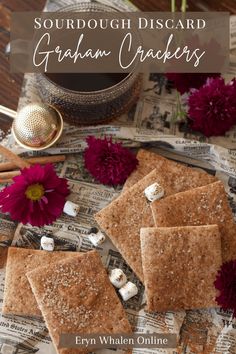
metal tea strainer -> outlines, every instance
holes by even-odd
[[[25,106],[17,113],[9,109],[5,109],[5,113],[1,108],[0,111],[14,118],[12,128],[12,132],[15,139],[18,144],[27,149],[39,151],[50,147],[58,140],[62,133],[63,129],[63,121],[61,113],[54,107],[46,104],[40,103],[33,103]]]

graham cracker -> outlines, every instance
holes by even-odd
[[[139,164],[132,174],[127,179],[124,186],[124,190],[132,186],[149,173],[155,168],[161,176],[163,175],[167,178],[171,178],[173,183],[177,183],[181,176],[183,175],[184,180],[186,186],[185,190],[215,182],[217,178],[203,171],[195,170],[184,165],[173,161],[163,157],[153,152],[144,149],[140,149],[137,154],[137,158],[139,162]],[[182,192],[182,189],[178,190]],[[170,173],[170,176],[167,175]],[[189,185],[189,188],[186,187]]]
[[[125,260],[142,282],[143,280],[143,274],[141,261],[140,240],[140,228],[154,226],[153,219],[149,203],[146,199],[144,192],[145,188],[157,181],[163,187],[165,192],[164,197],[186,190],[210,183],[215,178],[205,173],[200,172],[172,162],[164,158],[160,157],[161,164],[158,169],[155,169],[130,188],[126,190],[115,200],[105,208],[96,214],[95,218],[99,226],[106,232]],[[147,156],[146,164],[149,165],[148,156],[159,156],[158,155],[141,150],[139,154]]]
[[[147,228],[141,229],[141,246],[145,288],[147,300],[147,311],[159,312],[216,307],[215,299],[217,294],[214,285],[217,272],[222,264],[221,251],[221,239],[218,227],[217,225],[205,226],[195,226],[164,228]]]
[[[7,259],[8,248],[6,247],[0,247],[0,269],[1,269],[5,268]]]
[[[7,315],[12,314],[22,316],[42,316],[26,276],[26,272],[27,272],[43,265],[50,267],[53,262],[61,260],[63,258],[77,257],[79,253],[73,252],[49,252],[41,250],[28,249],[12,247],[9,247],[7,260],[5,286],[3,306],[3,314]]]
[[[162,200],[156,201],[151,204],[154,219],[156,227],[166,227],[181,226],[196,225],[217,224],[221,233],[222,247],[222,257],[224,262],[236,258],[236,226],[234,222],[232,212],[228,203],[227,196],[222,182],[219,181],[214,183],[170,196]]]
[[[11,238],[10,235],[0,235],[0,269],[1,269],[5,268],[7,259],[8,248],[12,241],[13,236],[13,234]]]
[[[58,354],[73,353],[85,353],[89,352],[85,350],[59,348],[60,334],[90,334],[107,333],[111,334],[132,333],[131,327],[129,323],[124,309],[115,291],[109,280],[107,273],[101,261],[100,256],[96,251],[91,251],[78,256],[60,262],[56,261],[50,267],[44,266],[27,273],[27,276],[40,309],[42,313],[51,337],[56,348]]]

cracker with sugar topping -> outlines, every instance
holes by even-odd
[[[123,307],[113,287],[110,282],[106,271],[101,261],[100,256],[96,251],[90,251],[79,256],[59,262],[55,261],[50,267],[44,266],[27,273],[27,276],[40,309],[42,313],[51,337],[56,348],[59,354],[87,352],[74,349],[59,348],[60,334],[102,334],[131,334],[132,330]]]
[[[8,250],[6,270],[5,288],[3,306],[3,314],[8,315],[10,314],[22,316],[42,316],[25,273],[40,266],[45,265],[48,267],[55,261],[59,261],[63,258],[74,257],[78,257],[78,253],[74,252],[49,252],[41,250],[28,249],[11,247]]]
[[[215,299],[216,295],[216,290],[214,286],[214,281],[222,262],[221,253],[221,238],[217,224],[208,226],[193,226],[166,228],[145,228],[141,229],[141,248],[143,269],[148,311],[161,312],[172,310],[178,310],[197,309],[213,307],[217,306]]]
[[[127,179],[124,186],[124,190],[132,186],[145,176],[151,172],[152,170],[156,169],[160,175],[172,180],[170,182],[176,184],[176,193],[178,190],[178,181],[182,175],[185,185],[185,190],[196,187],[206,185],[213,182],[217,181],[217,178],[203,171],[195,170],[184,165],[165,158],[153,152],[144,149],[140,149],[138,152],[137,157],[139,164],[133,173]],[[180,187],[179,191],[183,190],[180,182]]]
[[[154,219],[156,227],[166,227],[181,226],[196,225],[217,224],[221,233],[222,247],[222,257],[224,262],[231,260],[236,258],[236,225],[234,222],[232,212],[230,208],[224,186],[222,182],[219,181],[214,183],[170,196],[162,200],[156,201],[151,204]]]
[[[214,177],[172,162],[161,157],[162,164],[156,169],[151,172],[130,188],[126,190],[115,200],[105,208],[96,214],[95,218],[100,227],[106,232],[125,260],[142,282],[143,280],[143,274],[141,261],[140,240],[140,227],[150,227],[154,225],[153,219],[149,203],[144,194],[145,188],[156,182],[159,183],[164,190],[164,197],[199,186],[210,183]],[[146,164],[149,165],[148,152],[141,152],[147,156]],[[152,155],[159,156],[155,154],[149,153]]]

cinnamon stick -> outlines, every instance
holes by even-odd
[[[5,158],[9,160],[13,163],[18,167],[21,169],[30,167],[30,164],[26,161],[24,160],[20,157],[8,149],[1,145],[0,146],[0,154],[1,154],[6,157]]]
[[[61,162],[65,161],[65,155],[56,155],[52,156],[48,156],[38,157],[28,158],[24,160],[31,165],[32,164],[34,164],[38,163],[44,165],[42,164],[53,163]],[[2,162],[4,163],[0,163],[0,171],[10,171],[16,169],[18,166],[13,162]]]
[[[11,183],[13,178],[14,177],[21,174],[20,170],[16,170],[18,171],[14,171],[2,172],[0,174],[0,183]]]
[[[0,184],[12,183],[13,179],[12,181],[12,178],[8,179],[2,179],[4,180],[0,179]]]
[[[11,179],[14,177],[18,175],[20,175],[21,171],[20,173],[20,170],[16,171],[14,171],[2,172],[0,174],[0,180],[2,181],[8,179],[6,180]]]

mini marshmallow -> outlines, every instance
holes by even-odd
[[[75,217],[78,215],[79,210],[79,206],[73,202],[69,201],[66,201],[66,202],[64,206],[63,212],[70,216]]]
[[[6,354],[15,354],[16,352],[16,347],[12,345],[5,343],[3,343],[1,349],[1,353]]]
[[[111,282],[116,288],[120,288],[126,284],[127,280],[127,278],[125,274],[121,269],[117,268],[116,268],[112,270],[109,276],[109,278]]]
[[[119,289],[119,292],[123,300],[126,301],[138,294],[138,290],[137,285],[131,282],[127,282],[123,287]]]
[[[105,236],[102,232],[97,229],[98,228],[93,227],[89,232],[88,237],[91,243],[96,247],[102,244],[105,240]]]
[[[51,238],[46,236],[42,236],[41,241],[41,248],[44,250],[49,251],[53,251],[54,249],[54,239]]]
[[[156,200],[161,199],[164,195],[164,190],[162,186],[156,182],[146,188],[144,192],[147,199],[151,202],[155,201]]]

